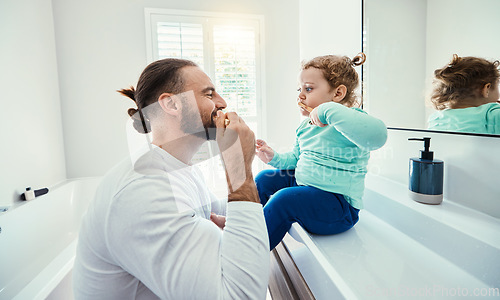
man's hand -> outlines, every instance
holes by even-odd
[[[256,153],[256,145],[254,133],[236,113],[232,112],[225,114],[220,111],[217,114],[216,126],[217,130],[216,140],[220,150],[225,169],[229,192],[228,201],[248,201],[259,202],[259,199],[253,178],[251,166]]]

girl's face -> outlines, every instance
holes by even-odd
[[[335,90],[331,88],[329,84],[323,75],[322,71],[317,68],[311,67],[301,71],[299,75],[299,86],[298,91],[299,93],[297,101],[301,102],[306,105],[312,108],[315,108],[321,104],[331,101],[334,101],[335,95]],[[301,114],[305,116],[309,115],[308,111],[301,107],[300,108]]]
[[[499,85],[499,81],[497,80],[490,88],[487,99],[488,103],[491,103],[498,102],[498,101],[500,97]]]

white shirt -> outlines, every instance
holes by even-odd
[[[131,166],[130,160],[123,162],[108,173],[101,183],[82,223],[73,273],[75,299],[242,299],[265,299],[269,273],[269,245],[267,232],[261,204],[252,202],[231,202],[227,204],[226,227],[222,230],[209,220],[210,211],[223,215],[225,209],[208,190],[197,167],[187,165],[179,161],[160,148],[155,147]]]

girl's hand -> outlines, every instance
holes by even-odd
[[[210,220],[217,225],[220,229],[224,229],[226,220],[226,218],[225,216],[217,215],[216,214],[212,212],[210,216]]]
[[[321,127],[324,127],[328,125],[326,124],[324,124],[319,120],[317,107],[310,112],[309,117],[311,120],[311,124]]]
[[[256,156],[260,158],[266,164],[270,162],[274,156],[274,150],[270,147],[267,144],[264,140],[258,139],[256,141]]]

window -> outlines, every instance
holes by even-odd
[[[204,67],[203,52],[203,29],[201,24],[195,24],[176,22],[178,23],[168,22],[156,22],[157,46],[157,55],[154,60],[170,57],[188,59],[195,62],[203,68]]]
[[[260,138],[259,127],[262,122],[263,95],[262,91],[261,72],[262,55],[260,39],[263,23],[263,17],[254,15],[237,15],[203,12],[157,9],[145,8],[148,57],[149,62],[167,57],[188,59],[197,63],[210,77],[213,81],[219,94],[225,99],[228,105],[227,110],[237,112],[255,133]],[[206,145],[200,150],[195,159],[204,173],[208,183],[219,182],[225,178],[219,159],[205,159],[212,154],[210,145]],[[254,174],[258,171],[260,164],[254,163]],[[213,172],[214,168],[220,171]]]

